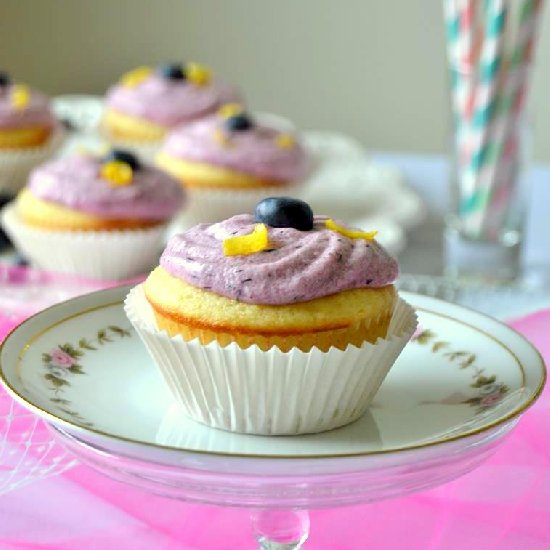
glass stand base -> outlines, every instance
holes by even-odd
[[[454,228],[448,227],[445,232],[445,274],[452,277],[457,277],[479,281],[495,283],[506,283],[518,279],[521,273],[520,260],[520,242],[517,241],[509,245],[503,243],[470,239],[464,236]]]
[[[307,510],[279,509],[261,509],[254,511],[251,515],[252,525],[255,535],[257,541],[261,550],[296,550],[301,549],[308,537],[310,521]]]

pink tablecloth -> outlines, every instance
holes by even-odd
[[[322,550],[360,550],[374,548],[381,550],[544,550],[550,549],[550,388],[526,415],[518,428],[492,459],[473,472],[452,483],[410,497],[361,506],[311,512],[311,533],[307,548]],[[62,475],[39,481],[0,497],[0,549],[163,550],[175,549],[242,550],[255,548],[249,525],[247,511],[194,505],[154,496],[112,481],[83,466],[78,466]],[[550,324],[550,311],[529,316],[512,324],[529,338],[550,362],[550,342],[547,335]]]

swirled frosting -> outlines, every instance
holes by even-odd
[[[57,123],[56,119],[51,110],[49,98],[43,94],[35,90],[29,90],[29,102],[24,108],[16,108],[11,101],[11,93],[14,85],[9,85],[4,87],[0,85],[0,129],[12,129],[32,127],[53,128]]]
[[[223,239],[232,236],[250,234],[254,228],[253,215],[243,214],[215,224],[201,224],[171,238],[160,260],[160,265],[173,276],[180,278],[192,285],[245,303],[278,305],[303,302],[349,289],[382,287],[392,283],[398,275],[398,263],[375,240],[351,239],[325,227],[324,222],[327,218],[315,215],[313,231],[301,231],[291,228],[269,228],[269,238],[271,249],[258,253],[244,256],[224,256],[222,248]]]
[[[149,77],[133,87],[118,84],[110,88],[107,93],[106,100],[107,107],[124,114],[144,119],[156,124],[170,128],[194,120],[214,111],[223,103],[243,100],[240,93],[233,87],[214,79],[208,84],[199,86],[187,81],[168,79],[153,73]]]
[[[291,147],[280,147],[275,140],[282,132],[258,121],[252,128],[245,131],[226,133],[224,126],[224,118],[219,115],[213,115],[188,125],[175,129],[168,135],[162,148],[163,153],[182,160],[217,165],[268,180],[286,182],[300,180],[307,175],[310,164],[308,155],[297,138]],[[228,141],[220,141],[217,137],[222,131]]]
[[[184,191],[179,183],[166,174],[155,168],[142,165],[139,170],[134,171],[131,184],[114,186],[100,176],[102,159],[93,156],[77,155],[69,157],[65,157],[48,162],[35,169],[29,179],[28,188],[34,196],[75,210],[112,219],[164,220],[170,218],[184,203]]]

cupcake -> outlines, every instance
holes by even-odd
[[[32,168],[48,159],[59,147],[62,141],[62,130],[51,109],[49,100],[45,95],[22,84],[14,84],[7,73],[0,71],[0,192],[4,194],[15,194],[25,183]]]
[[[167,137],[156,158],[157,165],[180,180],[190,193],[190,205],[186,219],[188,223],[217,221],[244,211],[251,211],[257,202],[266,196],[285,195],[292,186],[302,181],[309,172],[310,160],[306,151],[295,134],[280,130],[266,122],[257,121],[238,104],[225,104],[215,114],[174,130]]]
[[[50,270],[106,279],[121,279],[146,272],[157,262],[168,222],[183,204],[184,192],[178,182],[156,168],[141,164],[133,154],[122,150],[113,150],[104,157],[80,154],[61,158],[44,164],[34,170],[26,187],[19,194],[16,200],[4,209],[2,222],[6,231],[22,254],[38,267]]]
[[[201,224],[172,238],[161,256],[160,263],[143,284],[131,291],[125,303],[126,313],[146,345],[177,400],[191,418],[212,426],[232,431],[261,434],[293,434],[319,432],[347,424],[363,415],[382,381],[417,326],[413,310],[399,299],[393,284],[399,270],[396,262],[374,238],[374,234],[352,229],[325,216],[314,216],[307,203],[286,197],[272,197],[259,202],[254,215],[242,214],[214,224]]]
[[[214,78],[208,68],[195,62],[185,64],[167,64],[155,69],[148,67],[139,67],[124,75],[119,82],[107,91],[103,128],[107,138],[113,142],[134,148],[143,155],[151,155],[169,130],[188,123],[215,111],[222,103],[241,99],[236,89]]]

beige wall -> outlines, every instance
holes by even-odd
[[[328,128],[347,132],[362,140],[367,147],[436,153],[445,151],[448,139],[448,100],[441,0],[14,0],[0,0],[0,66],[9,70],[19,79],[32,83],[53,94],[68,92],[101,92],[125,70],[139,64],[155,64],[166,60],[195,59],[211,65],[219,74],[242,85],[253,107],[286,114],[304,128]],[[536,158],[550,162],[550,13],[546,10],[540,43],[532,97]]]

